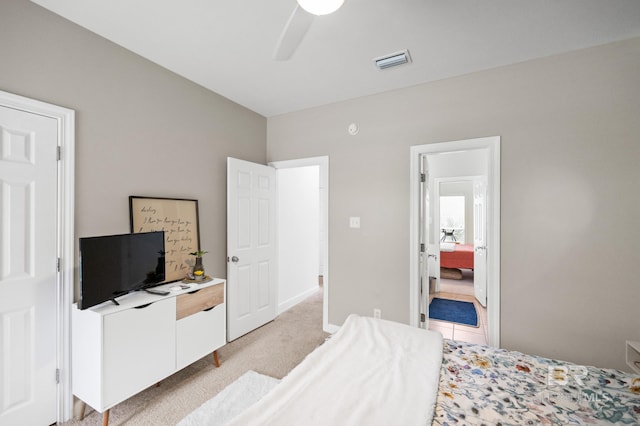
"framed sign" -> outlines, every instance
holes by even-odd
[[[176,199],[135,196],[129,196],[130,228],[132,233],[159,231],[165,231],[165,242],[166,282],[182,280],[192,268],[195,258],[189,254],[200,249],[200,242],[198,216],[198,200]]]

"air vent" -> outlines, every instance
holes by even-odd
[[[373,59],[375,64],[380,70],[381,70],[404,64],[411,62],[411,58],[408,50],[403,51],[399,52]]]

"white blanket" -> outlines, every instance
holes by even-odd
[[[227,422],[241,413],[265,395],[279,383],[280,380],[249,370],[215,396],[203,404],[179,422],[176,426],[224,426]]]
[[[442,337],[440,333],[425,330],[398,323],[351,315],[340,330],[329,340],[309,355],[296,367],[270,392],[257,403],[231,421],[229,425],[393,425],[420,425],[431,424],[438,390],[439,375],[442,357]]]

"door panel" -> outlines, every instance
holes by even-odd
[[[419,259],[420,281],[419,310],[420,317],[418,321],[419,327],[426,329],[428,328],[429,309],[429,287],[430,289],[429,277],[432,276],[433,264],[433,255],[429,255],[429,224],[430,220],[429,176],[426,155],[421,155],[420,160],[420,172],[423,177],[421,178],[419,208],[419,223],[420,243],[421,247]]]
[[[486,179],[474,181],[474,199],[473,206],[474,216],[474,293],[477,300],[485,307],[487,306],[487,275],[486,230],[486,200],[487,186]]]
[[[236,275],[235,284],[237,290],[236,303],[237,310],[235,315],[238,320],[244,319],[246,317],[251,314],[251,281],[252,283],[251,274],[251,265],[246,265],[242,266],[238,266]]]
[[[271,281],[271,262],[261,262],[257,265],[258,271],[258,309],[261,310],[270,309],[271,297],[273,293],[270,287]]]
[[[274,168],[245,161],[228,158],[227,205],[228,209],[227,252],[228,259],[227,278],[228,297],[227,302],[227,335],[229,342],[274,319],[276,315],[277,302],[275,224],[275,201],[276,189]]]
[[[57,120],[0,105],[0,295],[0,384],[0,424],[53,424],[57,415],[56,347],[57,224]]]

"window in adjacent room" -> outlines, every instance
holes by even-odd
[[[465,243],[465,196],[440,196],[440,215],[441,241],[446,242],[454,242]]]

